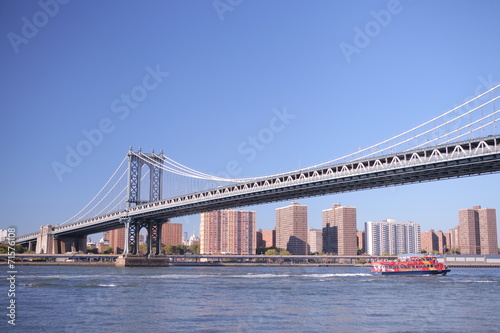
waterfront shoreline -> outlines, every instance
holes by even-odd
[[[371,264],[340,264],[318,263],[301,264],[297,263],[230,263],[212,262],[214,263],[196,262],[183,263],[175,262],[170,262],[168,266],[184,267],[257,267],[316,267],[345,268],[349,267],[354,268],[371,268]],[[25,261],[16,262],[16,266],[104,266],[102,267],[116,266],[116,262],[62,262],[46,261],[48,262],[40,261],[33,262]],[[500,268],[500,264],[481,264],[455,263],[453,264],[448,264],[449,268],[483,269],[487,268],[489,269]],[[0,262],[0,266],[7,266],[7,262]]]

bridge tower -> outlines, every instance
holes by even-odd
[[[163,150],[159,154],[155,154],[153,149],[151,153],[143,153],[141,149],[135,154],[131,147],[128,156],[129,160],[128,177],[128,190],[127,209],[133,206],[160,200],[162,199],[162,189],[163,171],[162,167],[164,159]],[[127,218],[123,221],[126,229],[124,255],[130,254],[134,255],[138,254],[139,242],[139,232],[144,226],[147,230],[146,244],[148,244],[146,255],[154,254],[157,255],[161,252],[161,227],[164,221],[156,219]],[[149,179],[149,200],[145,201],[141,201],[141,172],[144,165],[148,165],[150,174]],[[153,254],[153,247],[155,250]]]
[[[128,177],[128,193],[127,208],[131,208],[132,204],[138,205],[143,203],[161,200],[162,192],[163,169],[159,165],[163,165],[164,156],[162,150],[159,155],[154,153],[154,149],[151,153],[142,153],[140,147],[138,153],[134,153],[131,147],[128,156],[129,160]],[[150,186],[149,201],[141,201],[140,193],[141,183],[141,170],[144,165],[148,165],[150,172]]]

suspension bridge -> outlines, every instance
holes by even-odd
[[[159,254],[161,246],[161,226],[167,219],[209,211],[343,192],[493,173],[500,171],[500,134],[498,130],[500,89],[498,85],[434,118],[391,138],[339,158],[314,166],[284,173],[253,178],[231,179],[214,176],[190,168],[160,153],[130,150],[109,179],[89,203],[68,220],[55,225],[41,226],[40,230],[17,238],[16,243],[24,245],[38,253],[63,253],[67,251],[86,251],[86,235],[126,227],[125,255],[138,255],[139,231],[146,227],[148,249],[146,254]]]

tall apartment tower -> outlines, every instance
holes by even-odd
[[[181,245],[182,243],[182,224],[180,223],[170,223],[170,219],[167,222],[162,225],[161,237],[161,241],[162,245]]]
[[[276,248],[286,250],[295,255],[307,255],[307,206],[294,202],[289,206],[276,209]]]
[[[333,204],[331,209],[323,210],[322,213],[323,241],[323,252],[328,253],[332,253],[340,255],[350,256],[357,255],[357,250],[356,207],[342,206],[339,204]]]
[[[384,253],[392,254],[415,253],[419,253],[421,248],[420,239],[420,223],[408,222],[403,223],[397,222],[393,219],[387,219],[386,221],[378,222],[365,222],[366,242],[366,253],[370,255],[381,255]]]
[[[220,211],[205,212],[201,214],[200,233],[200,253],[205,254],[211,253],[214,254],[218,253],[233,254],[255,254],[256,250],[256,211],[230,210],[222,210]]]
[[[461,254],[478,255],[476,254],[487,255],[491,255],[498,254],[498,241],[497,232],[496,209],[485,208],[481,208],[481,206],[475,206],[471,209],[463,209],[459,210],[459,239]]]
[[[106,232],[106,238],[109,242],[109,246],[113,248],[115,254],[119,254],[123,253],[124,249],[125,241],[125,227],[121,228],[110,230]]]

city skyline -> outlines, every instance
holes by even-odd
[[[456,212],[464,208],[460,208],[455,211],[456,219],[455,221],[451,223],[449,228],[429,225],[427,228],[421,228],[421,232],[427,232],[432,230],[437,231],[441,231],[444,233],[448,233],[448,231],[453,229],[459,225],[459,218]],[[261,229],[264,231],[269,230],[273,230],[275,227],[276,220],[274,219],[270,228],[268,222],[267,228],[258,222],[260,222],[258,210],[256,210],[255,220],[256,222],[256,230]],[[315,213],[308,208],[308,229],[312,228],[317,229],[321,229],[323,222],[323,217],[315,223],[310,221],[309,214],[313,214]],[[377,220],[375,219],[369,219],[365,221],[358,220],[356,226],[356,231],[365,231],[365,222]],[[409,219],[404,222],[417,222],[421,225],[426,224],[415,220]],[[334,203],[329,206],[335,205],[342,206],[340,203]],[[324,208],[319,212],[322,213],[326,210],[330,208]],[[197,231],[199,230],[199,226],[201,218],[199,218]],[[275,204],[268,204],[276,206],[279,204],[274,203]],[[95,238],[95,235],[102,235],[100,234],[96,234],[91,238]],[[391,214],[387,214],[384,216],[391,216]],[[500,241],[500,236],[496,238]],[[287,201],[283,201],[283,203],[287,203]],[[288,201],[289,205],[292,201]],[[383,218],[386,219],[393,219],[391,218]],[[276,207],[275,210],[280,207]],[[496,208],[490,207],[494,209]],[[357,209],[356,212],[357,215]]]
[[[245,238],[253,244],[250,253],[259,247],[276,247],[285,250],[298,252],[296,243],[283,245],[287,239],[300,238],[302,227],[307,228],[305,239],[307,246],[307,252],[330,253],[341,255],[356,255],[357,248],[364,248],[367,254],[397,253],[425,251],[443,253],[447,250],[460,250],[462,254],[498,254],[496,209],[477,206],[458,210],[458,226],[447,231],[431,229],[427,231],[421,230],[419,222],[397,222],[393,219],[387,219],[381,222],[366,221],[364,229],[356,229],[351,238],[349,225],[353,225],[356,219],[356,208],[333,203],[331,208],[323,210],[322,229],[308,227],[308,206],[293,202],[288,206],[276,208],[276,225],[274,229],[264,230],[256,227],[256,212],[240,210],[223,210],[204,213],[199,225],[206,225],[200,229],[207,231],[207,235],[201,235],[202,243],[216,245],[204,252],[241,253],[241,248],[249,246],[241,243],[241,239]],[[171,224],[168,220],[162,228],[162,244],[167,245],[182,244],[182,224]],[[124,229],[120,228],[107,232],[109,244],[118,253],[123,249]],[[327,227],[332,224],[336,228],[335,237],[335,250],[326,250],[323,246],[324,240],[329,238]],[[388,235],[404,235],[402,239],[385,240],[386,245],[380,245],[382,232]],[[360,246],[358,237],[366,237],[367,241]],[[208,234],[216,237],[215,241],[207,240]],[[253,231],[255,236],[247,236]],[[281,231],[276,233],[276,226]],[[275,244],[274,235],[278,236]],[[355,250],[344,250],[351,247]],[[347,243],[344,239],[351,239]],[[247,218],[245,214],[250,214]]]

